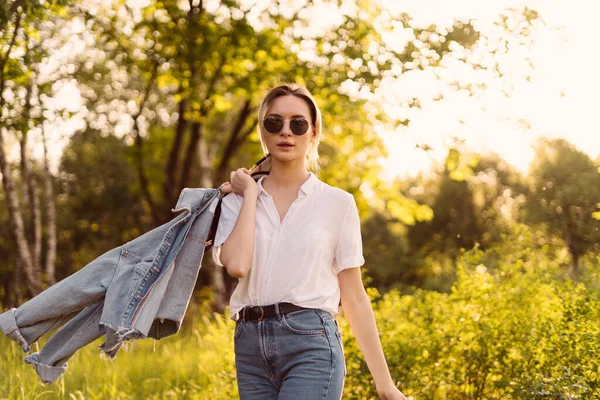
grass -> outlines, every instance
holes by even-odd
[[[122,349],[113,361],[100,356],[98,346],[104,341],[103,337],[79,350],[68,362],[68,369],[62,377],[52,385],[43,385],[32,366],[23,363],[24,353],[19,345],[0,335],[0,399],[156,399],[238,399],[235,377],[233,346],[233,322],[221,315],[215,315],[211,322],[206,318],[192,328],[183,329],[176,335],[157,341],[150,339],[141,339],[132,343],[130,351]],[[32,346],[32,351],[37,352],[45,343],[50,333]]]

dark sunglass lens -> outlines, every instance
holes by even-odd
[[[307,120],[303,118],[295,118],[290,121],[290,128],[292,132],[296,135],[301,135],[305,134],[308,130],[309,126],[309,124]]]
[[[283,120],[279,118],[275,117],[269,117],[264,120],[264,126],[268,133],[276,133],[280,132],[283,126]]]

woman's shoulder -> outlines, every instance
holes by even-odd
[[[347,191],[341,188],[331,185],[327,183],[323,182],[323,195],[332,200],[335,204],[342,205],[347,204],[354,201],[354,196]]]

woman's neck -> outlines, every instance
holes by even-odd
[[[273,159],[270,172],[262,181],[269,180],[267,186],[276,190],[297,189],[309,178],[309,172],[307,171],[305,162],[298,163],[294,162],[283,163]]]

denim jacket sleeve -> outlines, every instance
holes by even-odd
[[[105,305],[100,323],[107,328],[107,342],[100,347],[110,355],[124,340],[149,337],[160,339],[178,332],[193,291],[204,253],[205,240],[208,236],[214,214],[212,205],[218,200],[219,189],[193,189],[185,188],[172,212],[185,211],[167,223],[127,243],[123,247],[121,259],[114,278],[114,284],[107,289]],[[116,283],[122,281],[123,285]]]
[[[25,352],[29,352],[31,345],[47,332],[58,329],[39,352],[28,355],[24,361],[33,366],[43,382],[49,384],[55,382],[67,370],[67,362],[77,350],[105,334],[107,339],[99,347],[110,358],[114,358],[125,342],[131,339],[151,337],[159,339],[178,332],[188,306],[201,264],[214,213],[215,205],[219,198],[219,189],[185,188],[181,193],[173,212],[181,212],[168,222],[123,245],[106,252],[82,268],[18,307],[0,314],[0,327],[5,335],[19,343]]]

